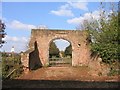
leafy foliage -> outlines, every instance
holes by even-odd
[[[51,42],[49,50],[49,55],[50,57],[55,56],[59,57],[59,50],[54,42]]]
[[[22,74],[23,70],[22,65],[20,59],[20,55],[16,55],[12,56],[13,55],[8,55],[8,54],[4,52],[3,54],[2,52],[2,76],[3,80],[7,78],[14,78],[20,76]],[[15,71],[8,77],[7,76],[15,69]]]
[[[2,20],[0,20],[0,47],[4,46],[1,44],[5,43],[5,41],[1,39],[4,38],[6,34],[5,31],[5,27],[6,27],[4,23],[3,24]]]
[[[72,48],[71,43],[67,48],[66,46],[65,52],[65,56],[69,55],[70,56],[72,57]]]
[[[120,45],[119,45],[118,41],[120,41],[120,37],[118,35],[118,12],[114,10],[114,7],[112,7],[112,12],[111,14],[107,14],[106,15],[107,11],[105,11],[105,7],[104,7],[101,2],[102,10],[103,10],[100,14],[100,19],[98,20],[94,20],[96,19],[91,20],[91,22],[86,21],[84,25],[84,28],[88,30],[91,38],[91,42],[92,40],[91,45],[92,51],[98,53],[99,55],[103,60],[103,61],[109,63],[107,62],[111,63],[109,62],[119,61],[120,57],[120,54],[118,50],[120,49]]]

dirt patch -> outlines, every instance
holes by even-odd
[[[47,67],[45,68],[41,68],[37,70],[28,72],[29,73],[21,75],[19,78],[16,79],[25,79],[30,80],[28,79],[33,80],[71,80],[86,81],[119,81],[120,76],[92,76],[88,67]]]
[[[26,74],[21,75],[20,77],[12,80],[6,80],[2,82],[3,88],[8,88],[12,90],[15,88],[15,90],[18,88],[26,90],[28,88],[32,89],[35,88],[66,88],[118,88],[120,83],[119,78],[119,76],[110,76],[112,77],[104,76],[93,76],[88,72],[90,71],[88,67],[47,67],[45,68],[41,68],[37,70],[33,71],[31,71]]]

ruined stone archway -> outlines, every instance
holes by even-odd
[[[58,30],[42,29],[32,29],[30,41],[29,46],[29,50],[33,49],[34,51],[34,42],[37,41],[40,61],[42,64],[42,66],[45,66],[49,64],[49,59],[48,61],[49,55],[49,45],[52,40],[59,38],[64,39],[70,42],[72,46],[72,66],[80,66],[85,65],[87,66],[90,59],[90,51],[87,37],[87,33],[86,31],[72,30]],[[26,62],[29,61],[29,57],[28,59],[27,57]]]
[[[51,41],[55,39],[60,38],[64,39],[70,42],[72,46],[72,66],[81,65],[87,64],[88,62],[89,55],[89,51],[87,47],[88,47],[87,44],[87,36],[85,31],[68,30],[45,30],[33,29],[31,34],[30,47],[34,46],[33,45],[33,42],[36,40],[38,43],[39,54],[41,61],[43,65],[43,66],[47,64],[48,64],[48,57],[49,45]]]

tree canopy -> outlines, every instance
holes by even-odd
[[[5,30],[6,25],[1,21],[3,20],[0,20],[0,47],[4,46],[2,44],[6,42],[3,40],[2,40],[5,36],[6,35]]]
[[[72,48],[71,43],[67,48],[66,46],[65,52],[65,56],[69,55],[70,56],[72,57]]]
[[[55,56],[59,56],[59,50],[54,42],[51,42],[49,50],[49,55],[50,57]]]
[[[88,22],[84,23],[84,28],[88,30],[90,37],[92,37],[91,40],[92,38],[91,47],[92,51],[98,53],[101,58],[102,58],[104,62],[109,62],[118,61],[120,58],[120,54],[118,50],[120,49],[120,43],[119,45],[120,37],[118,35],[118,13],[120,13],[120,12],[115,11],[113,6],[112,9],[112,13],[110,14],[105,14],[107,13],[111,13],[106,11],[104,11],[106,10],[102,8],[106,8],[104,6],[103,7],[101,2],[102,10],[103,10],[100,14],[100,19],[98,20],[93,20],[90,22],[86,21]]]

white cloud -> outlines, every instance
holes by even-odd
[[[41,29],[47,29],[49,28],[45,25],[40,25],[36,28]]]
[[[70,5],[68,4],[64,4],[66,5],[63,5],[59,8],[62,9],[70,9]]]
[[[71,10],[63,10],[61,9],[57,11],[52,10],[51,13],[52,13],[59,16],[74,16],[74,15]]]
[[[76,8],[82,10],[86,10],[84,11],[88,10],[88,6],[87,8],[88,3],[86,2],[67,2],[74,8]]]
[[[74,15],[70,9],[69,5],[67,4],[64,5],[59,8],[61,9],[54,11],[56,10],[52,10],[51,13],[59,16],[74,16]]]
[[[14,37],[6,35],[7,36],[3,39],[6,41],[17,42],[27,42],[28,40],[28,38],[24,37],[20,37],[12,36]]]
[[[76,16],[75,18],[67,20],[68,23],[71,24],[77,24],[81,23],[84,19],[83,17],[79,17],[77,18]]]
[[[24,51],[27,49],[27,46],[29,39],[30,38],[24,37],[8,36],[8,35],[3,39],[7,42],[3,45],[2,50],[3,51],[5,51],[10,52],[13,45],[15,49],[15,52],[19,52]]]
[[[84,11],[88,10],[87,4],[89,3],[85,2],[67,2],[67,4],[63,5],[58,9],[60,10],[52,10],[51,13],[59,16],[74,16],[74,15],[71,9],[74,8],[76,8],[82,10],[86,10]]]
[[[34,28],[36,28],[36,26],[35,25],[27,24],[21,22],[16,20],[11,21],[13,22],[8,22],[7,25],[7,27],[14,29],[23,30],[30,30]]]
[[[80,24],[81,24],[86,20],[90,21],[91,20],[93,19],[91,18],[95,19],[99,19],[101,17],[99,16],[100,12],[99,11],[95,11],[92,13],[85,13],[83,16],[77,17],[67,20],[67,23],[72,24],[77,24],[75,25]]]

